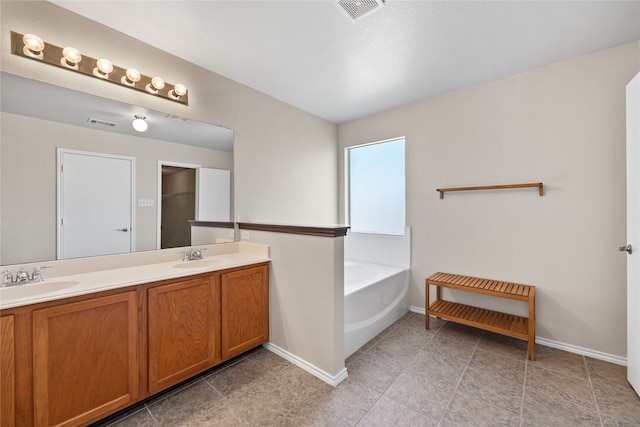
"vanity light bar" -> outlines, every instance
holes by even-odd
[[[188,92],[185,86],[181,84],[171,84],[156,76],[152,77],[141,74],[134,68],[123,68],[115,65],[105,58],[93,58],[83,54],[71,47],[62,48],[45,42],[37,36],[32,34],[24,35],[11,31],[11,48],[12,54],[76,72],[116,84],[120,86],[138,90],[148,94],[183,104],[188,106]]]

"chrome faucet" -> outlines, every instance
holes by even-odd
[[[22,266],[15,276],[15,280],[10,268],[2,272],[2,282],[0,287],[4,287],[32,283],[39,283],[44,281],[42,274],[41,269],[49,268],[53,268],[53,266],[35,266],[32,273],[30,277],[28,272]]]
[[[202,248],[198,249],[189,248],[189,249],[183,251],[184,254],[183,261],[189,261],[198,260],[202,259],[202,251],[206,250],[206,248]]]
[[[11,271],[12,270],[6,269],[2,274],[2,282],[0,287],[5,287],[8,285],[13,283],[13,275]]]
[[[25,283],[29,281],[29,275],[27,271],[23,268],[22,268],[16,273],[15,278],[15,283],[18,284],[24,282],[26,282]]]
[[[31,282],[39,283],[44,281],[41,270],[44,269],[49,268],[53,268],[53,266],[35,266],[33,270],[31,278]]]

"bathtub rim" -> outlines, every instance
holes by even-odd
[[[344,280],[344,294],[345,298],[361,290],[378,282],[409,270],[411,269],[407,267],[376,263],[365,261],[349,259],[345,259],[344,262],[345,271],[349,263],[355,263],[361,265],[365,265],[375,266],[375,268],[382,269],[383,274],[377,275],[372,278],[368,276],[366,280],[362,280],[352,284],[348,284],[346,280],[346,273]]]

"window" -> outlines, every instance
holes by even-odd
[[[405,138],[399,138],[393,140],[360,146],[347,149],[348,163],[348,195],[349,223],[352,231],[386,234],[404,234],[405,220]]]

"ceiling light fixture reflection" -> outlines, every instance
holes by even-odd
[[[106,79],[113,70],[113,64],[108,60],[103,58],[97,60],[96,65],[93,71],[93,74],[98,77]]]
[[[148,128],[148,124],[146,121],[146,117],[138,115],[134,115],[135,119],[133,120],[132,125],[135,130],[139,132],[145,132]]]
[[[147,91],[153,94],[157,94],[159,90],[163,89],[165,85],[165,83],[163,79],[159,77],[154,77],[151,79],[151,83],[147,84],[145,88]]]
[[[78,63],[82,60],[82,56],[78,50],[72,47],[65,47],[62,52],[63,57],[61,59],[61,65],[78,71]]]
[[[180,97],[185,95],[187,91],[186,87],[182,84],[176,84],[173,89],[169,92],[169,95],[174,99],[179,99]]]
[[[125,75],[121,78],[121,82],[129,86],[134,86],[136,82],[137,82],[141,79],[141,75],[139,71],[137,69],[133,68],[128,68],[125,73]]]
[[[44,56],[43,51],[45,45],[42,39],[36,35],[32,34],[25,34],[23,37],[23,41],[24,45],[23,49],[23,53],[28,56],[34,58],[42,60]]]

